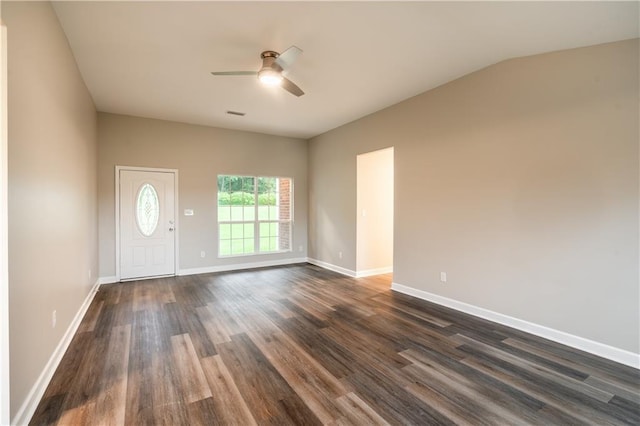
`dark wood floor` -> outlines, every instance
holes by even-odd
[[[307,264],[258,270],[161,279],[102,286],[52,380],[32,420],[32,424],[94,425],[99,424],[157,425],[346,424],[489,424],[508,425],[640,424],[640,375],[638,371],[540,338],[390,291],[390,275],[353,280]]]

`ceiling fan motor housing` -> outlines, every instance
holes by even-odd
[[[260,54],[263,61],[262,67],[260,71],[267,70],[273,70],[279,73],[283,71],[283,68],[279,64],[275,62],[279,55],[279,53],[272,51],[265,51]]]
[[[291,46],[281,54],[277,52],[269,50],[263,51],[260,56],[263,62],[262,66],[258,72],[252,71],[238,71],[212,72],[213,75],[241,76],[246,75],[257,76],[260,82],[267,85],[274,86],[279,86],[293,95],[299,97],[305,93],[295,84],[284,76],[284,70],[290,67],[302,50],[295,46]]]

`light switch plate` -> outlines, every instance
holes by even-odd
[[[185,209],[184,211],[184,215],[187,216],[193,216],[194,214],[194,210],[192,209]]]

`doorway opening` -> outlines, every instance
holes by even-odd
[[[357,156],[357,236],[356,259],[356,277],[362,277],[393,272],[393,234],[394,212],[394,147],[387,148],[363,154]]]

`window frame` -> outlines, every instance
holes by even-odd
[[[286,176],[243,175],[237,174],[217,174],[216,185],[216,213],[217,235],[217,258],[228,258],[278,254],[282,253],[293,252],[294,199],[294,178]],[[220,212],[219,197],[221,193],[218,187],[218,183],[221,177],[231,177],[244,179],[249,178],[253,179],[253,194],[254,220],[232,220],[232,215],[230,210],[229,220],[220,220]],[[287,179],[289,182],[289,219],[272,219],[260,220],[259,210],[260,204],[259,205],[258,180],[262,178],[275,179],[277,183],[281,179]],[[221,245],[221,234],[220,229],[223,224],[244,226],[248,224],[253,224],[253,252],[248,253],[228,254],[222,254]],[[270,251],[260,251],[260,225],[264,223],[288,224],[289,230],[289,248]],[[234,241],[232,238],[227,241]],[[229,203],[229,208],[233,205]],[[278,190],[275,194],[279,194]]]

